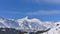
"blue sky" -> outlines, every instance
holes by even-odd
[[[31,18],[37,18],[44,21],[60,21],[60,0],[0,0],[0,16],[6,18],[12,18],[16,19],[21,18],[27,16],[29,16]]]

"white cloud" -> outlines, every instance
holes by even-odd
[[[56,14],[60,14],[60,10],[44,10],[42,11],[41,11],[29,12],[26,14],[31,15],[51,15]]]

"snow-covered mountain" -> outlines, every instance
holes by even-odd
[[[43,30],[49,28],[47,27],[48,24],[46,24],[41,21],[39,19],[33,18],[33,19],[30,19],[27,17],[21,19],[14,20],[14,19],[6,19],[6,18],[0,17],[0,28],[15,28],[15,29],[21,29],[21,30],[24,29],[24,30],[28,30],[29,31],[29,30],[36,30],[37,29],[37,30]],[[51,25],[49,24],[49,25]]]
[[[60,22],[52,23],[54,22],[46,22],[48,21],[44,22],[40,20],[35,18],[31,19],[30,19],[27,17],[20,19],[14,20],[16,19],[8,19],[1,17],[0,18],[0,28],[14,28],[20,30],[22,30],[23,32],[23,30],[31,32],[34,31],[44,30],[50,28],[52,29],[48,31],[48,33],[53,32],[51,31],[55,32],[55,30],[58,34],[60,32],[59,28],[60,30]],[[45,33],[44,32],[44,34],[45,34]],[[51,34],[52,34],[53,33],[51,33]]]

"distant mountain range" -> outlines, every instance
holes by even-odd
[[[36,18],[30,19],[27,17],[15,20],[15,19],[6,19],[6,18],[0,17],[0,28],[14,28],[18,30],[22,30],[22,31],[24,30],[29,32],[32,32],[32,31],[39,31],[39,30],[44,30],[50,28],[52,29],[49,32],[52,32],[52,31],[55,32],[55,30],[58,30],[60,32],[60,30],[58,30],[60,28],[60,26],[57,26],[57,23],[59,25],[60,24],[60,22],[55,22],[54,24],[53,22],[48,22],[47,20],[46,22],[41,21],[39,19],[36,19]],[[56,29],[54,30],[54,29]],[[54,31],[53,30],[54,30]]]

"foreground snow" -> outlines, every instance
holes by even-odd
[[[55,26],[53,26],[53,29],[52,27],[50,31],[48,31],[48,34],[60,34],[60,22],[55,23]]]
[[[28,17],[27,17],[20,19],[14,20],[16,19],[7,19],[0,17],[0,28],[14,28],[20,30],[24,31],[22,30],[30,32],[36,31],[40,31],[45,30],[49,28],[52,28],[50,30],[42,34],[60,34],[60,22],[52,23],[54,22],[43,22],[38,19],[34,18],[32,19],[28,19]]]

